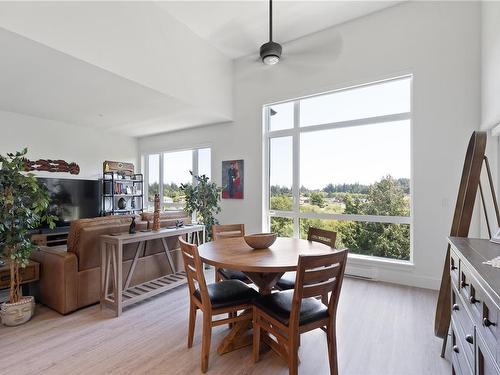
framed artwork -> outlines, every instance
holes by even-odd
[[[244,160],[230,160],[228,161],[222,161],[222,187],[223,185],[222,198],[225,199],[243,199],[244,195]]]

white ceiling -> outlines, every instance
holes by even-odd
[[[0,88],[0,110],[25,114],[37,117],[84,126],[98,131],[103,130],[114,131],[131,136],[141,136],[200,125],[218,121],[218,118],[210,118],[211,114],[202,112],[199,108],[190,105],[179,100],[90,64],[31,40],[0,28],[0,46],[3,51],[10,51],[0,57]]]
[[[240,1],[159,1],[158,4],[166,11],[186,25],[193,31],[229,57],[236,58],[258,52],[260,46],[268,40],[268,1]],[[402,1],[273,1],[274,40],[281,43],[287,42],[301,37],[400,3]]]

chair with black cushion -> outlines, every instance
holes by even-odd
[[[261,335],[261,329],[274,336],[276,340],[267,335],[263,336],[267,344],[288,362],[289,374],[298,375],[298,349],[300,341],[300,334],[319,328],[324,329],[327,333],[327,338],[330,368],[330,373],[334,375],[338,374],[336,334],[336,313],[343,280],[347,256],[347,249],[330,254],[320,255],[299,256],[297,275],[294,290],[281,291],[254,299],[253,322],[253,354],[255,363],[259,360],[259,354]],[[327,306],[315,297],[325,295],[331,292]]]
[[[203,271],[203,265],[196,245],[187,243],[181,236],[179,239],[188,284],[190,301],[189,323],[188,334],[188,348],[191,348],[193,344],[194,333],[197,311],[201,310],[203,314],[203,326],[201,360],[201,369],[204,374],[208,368],[212,327],[227,324],[231,324],[239,321],[246,320],[250,321],[252,317],[251,313],[238,314],[237,312],[252,308],[252,300],[259,296],[259,293],[244,283],[238,280],[227,280],[207,285]],[[221,314],[228,314],[228,318],[212,320],[212,317]]]
[[[331,247],[333,249],[335,248],[336,238],[336,232],[317,228],[309,227],[308,232],[308,240],[321,243]],[[286,272],[280,279],[276,284],[276,288],[280,290],[289,290],[294,289],[295,285],[296,273],[294,272]],[[329,296],[322,296],[322,301],[326,304]]]
[[[212,235],[214,241],[227,238],[243,237],[245,235],[245,231],[244,224],[228,224],[224,225],[212,225]],[[220,268],[215,268],[215,277],[216,281],[227,280],[238,280],[242,281],[246,283],[252,283],[242,271]]]

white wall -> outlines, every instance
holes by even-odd
[[[37,172],[37,176],[64,178],[96,179],[102,176],[102,163],[106,160],[111,160],[131,162],[138,166],[137,159],[137,140],[133,138],[73,125],[9,112],[0,111],[0,154],[4,155],[8,152],[16,152],[28,146],[28,153],[27,157],[31,160],[42,159],[60,159],[70,162],[76,162],[80,167],[80,174]]]
[[[481,84],[482,90],[481,94],[482,106],[482,112],[481,129],[489,129],[500,124],[500,106],[499,104],[500,90],[500,2],[494,1],[483,1],[481,4],[482,49],[481,54],[482,58],[481,73],[482,77]]]
[[[487,147],[487,153],[491,166],[493,177],[498,199],[498,188],[500,185],[499,157],[498,148],[500,129],[500,107],[499,103],[500,93],[500,24],[498,21],[500,18],[500,2],[492,1],[483,1],[481,4],[481,116],[480,129],[489,131]],[[490,224],[492,231],[496,228],[497,224],[493,205],[491,199],[486,201]],[[481,217],[481,235],[486,238],[488,235],[486,223],[483,211],[483,207],[480,207]],[[485,177],[483,172],[482,180],[483,186],[487,186],[488,181]],[[489,198],[489,189],[485,195]]]
[[[221,222],[244,222],[250,232],[262,230],[262,116],[261,111],[264,104],[408,73],[414,74],[413,97],[413,244],[414,266],[403,267],[387,264],[372,267],[364,263],[350,261],[351,270],[372,275],[378,279],[419,286],[438,288],[446,249],[446,237],[449,233],[465,150],[471,132],[478,127],[480,115],[480,5],[472,2],[408,2],[299,40],[284,46],[284,56],[290,50],[309,49],[316,52],[321,47],[324,53],[301,57],[299,66],[294,64],[298,57],[291,56],[275,67],[269,68],[255,61],[255,55],[235,61],[234,112],[235,123],[232,123],[139,139],[139,152],[182,148],[208,144],[212,146],[213,176],[216,182],[221,183],[221,160],[245,159],[245,197],[243,201],[223,200]]]

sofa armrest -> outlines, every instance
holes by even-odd
[[[40,263],[40,279],[35,289],[35,296],[39,302],[57,311],[62,314],[66,314],[77,309],[78,281],[77,277],[78,271],[78,259],[74,253],[67,252],[65,248],[55,248],[41,247],[32,253],[31,259]]]

